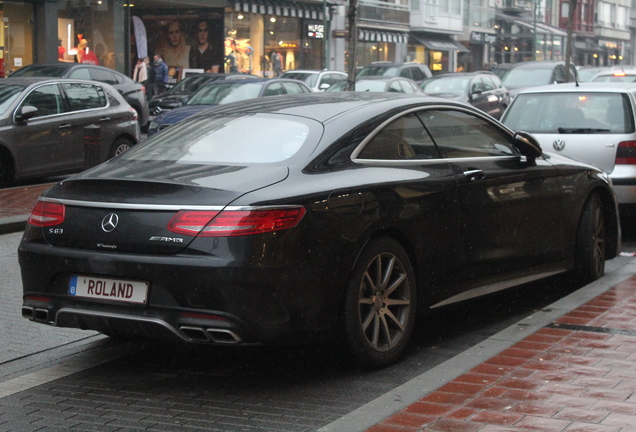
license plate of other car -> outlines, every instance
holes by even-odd
[[[73,275],[70,280],[69,289],[69,295],[84,298],[89,298],[131,303],[145,304],[147,300],[148,286],[148,282],[103,278],[93,277],[89,276]]]

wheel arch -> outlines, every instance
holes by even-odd
[[[606,225],[606,259],[611,259],[617,257],[620,251],[621,232],[618,209],[616,201],[611,191],[607,188],[601,187],[597,187],[589,192],[586,199],[586,202],[593,193],[597,193],[601,200],[603,208],[603,212]]]

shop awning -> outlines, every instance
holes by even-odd
[[[323,9],[322,2],[310,3],[304,3],[293,1],[287,2],[283,0],[278,1],[258,0],[248,0],[244,1],[234,1],[234,9],[236,12],[255,13],[279,16],[285,16],[308,19],[323,20]]]
[[[535,22],[523,20],[518,17],[500,13],[496,13],[496,18],[515,24],[528,30],[533,34],[535,27]],[[553,35],[559,37],[567,37],[567,31],[554,27],[548,25],[540,22],[536,22],[536,34],[544,34]]]
[[[408,33],[404,32],[389,30],[371,29],[358,27],[358,41],[375,42],[408,43]]]
[[[451,35],[437,34],[432,34],[416,32],[411,32],[410,35],[415,41],[423,45],[430,50],[439,51],[449,51],[470,52],[470,50],[463,45],[452,39]]]

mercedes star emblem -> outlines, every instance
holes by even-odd
[[[118,217],[115,213],[110,213],[104,217],[101,223],[102,230],[105,232],[111,232],[117,227],[119,218]]]
[[[553,142],[553,148],[557,151],[561,151],[564,149],[565,145],[565,141],[561,139],[558,139]]]

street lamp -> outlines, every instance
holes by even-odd
[[[537,56],[537,49],[538,45],[537,36],[537,16],[538,10],[540,6],[541,0],[535,0],[533,3],[533,36],[532,51],[533,57],[532,57],[536,62]]]

